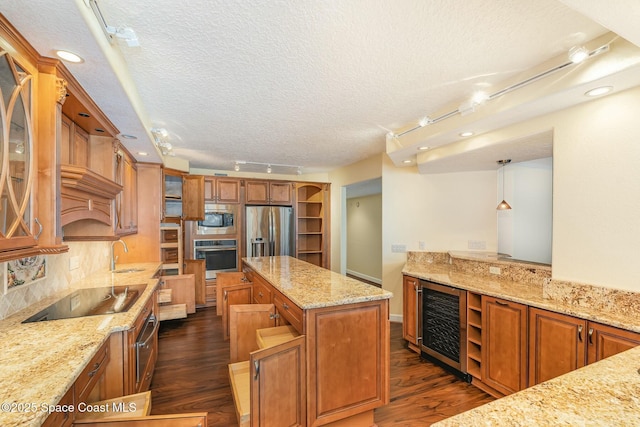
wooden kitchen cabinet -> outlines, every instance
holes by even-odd
[[[214,203],[235,204],[240,203],[240,190],[241,184],[239,179],[235,178],[206,176],[204,179],[204,198],[205,202]]]
[[[419,353],[418,342],[418,335],[419,327],[418,323],[419,319],[418,306],[421,295],[419,280],[413,277],[404,275],[403,278],[403,337],[408,343],[410,349]]]
[[[138,229],[138,205],[137,194],[138,190],[137,173],[137,168],[135,160],[124,148],[119,147],[116,153],[116,183],[122,185],[122,191],[116,196],[115,203],[115,227],[117,236],[122,236],[136,233]]]
[[[252,304],[252,283],[247,281],[243,273],[239,272],[224,272],[218,273],[216,278],[217,284],[218,301],[217,302],[218,313],[222,316],[223,330],[223,335],[225,340],[229,340],[230,334],[230,325],[229,321],[230,313],[230,308],[232,305],[245,304]]]
[[[299,425],[320,425],[335,422],[342,422],[346,425],[373,425],[373,409],[389,402],[388,385],[389,365],[389,328],[388,299],[308,309],[303,309],[245,264],[243,271],[254,283],[261,282],[271,291],[273,305],[276,309],[276,324],[290,324],[293,330],[304,337],[306,344],[306,370],[307,376],[306,399],[306,421]],[[275,367],[261,369],[269,369],[276,375]],[[254,399],[265,399],[268,397],[259,396]],[[252,405],[251,413],[253,418],[254,409]]]
[[[229,369],[230,382],[237,413],[239,427],[260,426],[302,426],[307,425],[306,407],[307,383],[305,363],[307,357],[305,337],[300,336],[279,344],[251,352],[249,360],[230,364]]]
[[[195,274],[182,274],[180,275],[162,276],[160,280],[160,285],[159,292],[168,295],[168,299],[164,298],[159,306],[158,317],[161,321],[182,318],[186,318],[188,314],[192,314],[196,312],[196,307]]]
[[[527,387],[527,306],[522,304],[483,295],[482,302],[481,379],[483,383],[504,395],[512,394]]]
[[[529,385],[531,386],[569,372],[585,365],[586,357],[587,321],[574,317],[531,307],[529,311]]]
[[[292,206],[292,183],[284,181],[258,180],[247,180],[245,183],[245,204],[264,205],[277,205]]]
[[[182,213],[182,219],[191,221],[202,220],[204,219],[204,176],[198,175],[183,175],[182,180],[183,178]]]
[[[608,357],[640,345],[640,334],[635,332],[624,330],[614,327],[594,322],[588,322],[588,344],[587,363],[593,363]]]
[[[296,205],[296,257],[320,267],[329,268],[329,245],[329,202],[330,198],[329,183],[295,183]]]
[[[184,259],[184,270],[185,274],[194,274],[195,302],[196,306],[204,306],[207,304],[206,275],[206,269],[205,260],[198,260]]]
[[[204,176],[186,174],[180,171],[168,169],[163,169],[163,221],[180,223],[183,220],[202,220],[204,217]]]

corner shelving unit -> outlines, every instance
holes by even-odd
[[[481,381],[481,371],[482,323],[482,312],[481,295],[476,293],[468,292],[467,301],[467,373]]]
[[[300,183],[296,185],[296,198],[297,202],[296,211],[297,224],[296,225],[296,257],[300,259],[319,266],[326,267],[328,258],[327,253],[327,248],[328,244],[325,233],[326,223],[325,213],[326,209],[326,197],[325,184],[305,183]]]

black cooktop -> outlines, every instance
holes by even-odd
[[[106,287],[81,289],[77,290],[23,321],[22,323],[26,323],[62,319],[126,312],[135,302],[145,289],[145,283],[140,285],[118,286],[110,286]]]

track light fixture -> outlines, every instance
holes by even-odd
[[[550,69],[542,72],[490,94],[483,92],[477,92],[469,99],[461,103],[456,109],[436,117],[426,116],[419,121],[418,125],[399,133],[392,132],[388,132],[386,136],[387,142],[422,128],[455,116],[459,114],[463,116],[474,113],[477,107],[511,92],[521,88],[563,69],[594,57],[609,50],[610,46],[606,44],[591,51],[583,46],[575,46],[570,49],[568,55],[570,56],[568,61]]]
[[[172,145],[168,140],[169,133],[166,129],[162,128],[152,128],[151,132],[154,138],[154,142],[162,154],[164,156],[168,155],[173,156],[174,154],[172,150],[173,149]]]

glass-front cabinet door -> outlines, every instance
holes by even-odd
[[[0,163],[1,167],[0,178],[0,251],[35,246],[38,238],[32,232],[32,197],[31,193],[35,171],[34,167],[32,103],[33,91],[33,78],[27,71],[14,61],[8,53],[0,49]]]

